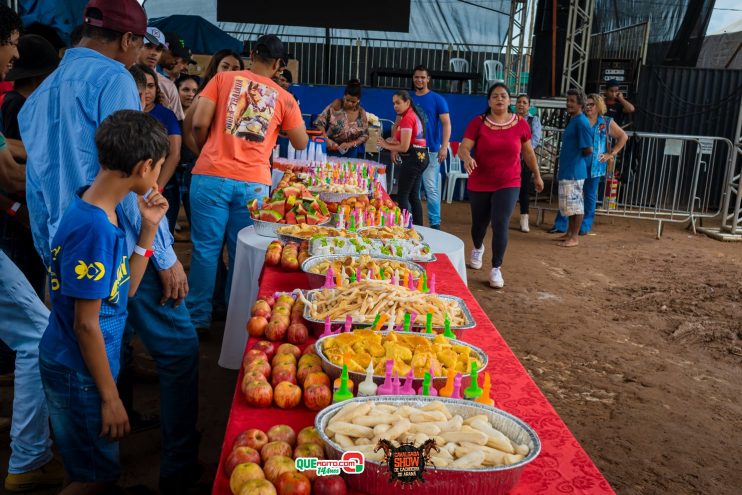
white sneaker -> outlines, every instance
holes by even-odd
[[[499,289],[504,287],[504,280],[502,276],[500,268],[492,268],[489,277],[489,281],[490,287]]]
[[[529,218],[528,214],[521,214],[520,219],[520,230],[525,233],[527,233],[530,231],[529,226]]]
[[[472,249],[470,259],[470,267],[474,269],[481,269],[482,265],[482,261],[485,249],[483,244],[480,248],[476,248]]]

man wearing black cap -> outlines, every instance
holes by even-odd
[[[177,33],[171,32],[166,32],[165,36],[167,43],[168,49],[164,51],[160,60],[160,65],[168,77],[172,81],[176,81],[182,73],[187,73],[187,69],[188,65],[195,65],[196,61],[192,57],[192,51],[184,45],[183,40],[179,37]]]
[[[64,212],[80,188],[91,183],[99,169],[94,133],[104,119],[116,111],[124,109],[141,110],[141,104],[135,83],[127,68],[137,61],[143,38],[151,40],[146,30],[146,13],[136,0],[90,0],[84,11],[84,32],[79,47],[67,50],[59,66],[28,99],[19,115],[20,132],[27,148],[27,197],[35,245],[47,267],[51,265],[51,242]],[[197,459],[199,438],[196,429],[198,409],[198,340],[186,308],[179,304],[189,291],[185,273],[172,248],[173,240],[166,219],[160,225],[153,246],[146,247],[154,252],[136,295],[128,303],[127,333],[133,327],[156,362],[160,387],[162,454],[160,468],[160,486],[163,493],[180,493],[197,481],[202,471]],[[129,195],[120,203],[124,214],[117,219],[125,234],[130,252],[134,251],[141,225],[136,195]]]
[[[219,72],[202,91],[193,120],[193,134],[201,153],[192,172],[190,195],[191,201],[191,234],[193,249],[189,279],[191,289],[187,301],[194,325],[198,328],[209,328],[211,322],[212,300],[219,254],[226,234],[229,257],[229,267],[226,288],[228,302],[234,263],[237,234],[241,229],[253,224],[245,205],[255,200],[260,202],[268,193],[271,182],[270,157],[280,131],[284,130],[295,149],[304,149],[309,141],[298,104],[292,96],[272,80],[285,58],[284,46],[276,35],[260,36],[251,54],[252,70]]]
[[[634,113],[635,108],[624,96],[619,87],[619,82],[613,79],[606,82],[605,89],[605,102],[607,109],[606,115],[614,119],[619,126],[623,127],[625,123],[625,115]]]

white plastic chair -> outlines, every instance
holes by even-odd
[[[503,65],[500,61],[494,60],[485,60],[484,63],[484,68],[485,88],[489,88],[493,84],[497,82],[504,82],[504,69]]]
[[[464,172],[462,168],[462,161],[458,156],[453,154],[451,147],[449,146],[448,150],[449,156],[449,163],[446,182],[446,202],[450,204],[452,201],[457,181],[460,179],[468,179],[468,173]],[[461,182],[460,193],[462,199],[464,192],[464,182]]]
[[[449,62],[449,67],[451,71],[456,72],[469,72],[469,63],[466,59],[460,58],[451,58]],[[468,92],[471,95],[471,79],[466,81]]]

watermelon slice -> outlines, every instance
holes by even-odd
[[[282,190],[286,198],[293,196],[296,197],[300,197],[301,195],[301,191],[299,187],[294,186],[290,186]]]
[[[296,224],[297,222],[296,216],[294,212],[290,211],[286,213],[285,218],[287,224]]]
[[[285,213],[286,205],[285,201],[281,200],[277,200],[279,201],[274,201],[265,206],[269,209],[278,212],[283,216]]]
[[[297,224],[301,224],[306,223],[306,215],[302,214],[300,215],[296,215],[296,222]]]
[[[279,212],[269,209],[260,209],[259,212],[259,219],[263,221],[272,222],[276,223],[283,218],[283,214]]]
[[[295,210],[297,215],[306,215],[307,211],[301,203],[299,203],[294,207],[294,211]]]
[[[319,210],[325,217],[329,216],[329,211],[327,206],[323,201],[319,200],[318,202],[319,206]]]
[[[313,214],[308,214],[306,217],[306,223],[310,225],[316,225],[320,223],[321,223],[322,219],[320,216]]]
[[[315,199],[315,196],[309,191],[304,187],[302,187],[301,196],[302,200],[309,200],[311,201]]]
[[[259,203],[257,199],[253,199],[252,201],[247,204],[248,210],[252,213],[254,213],[258,211],[259,207]]]

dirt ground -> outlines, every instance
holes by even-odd
[[[655,223],[598,218],[594,235],[582,237],[579,249],[559,249],[543,228],[534,228],[528,235],[515,230],[515,218],[503,270],[507,286],[498,292],[486,287],[487,270],[469,270],[469,286],[485,311],[618,494],[738,494],[742,489],[742,399],[742,244],[724,243],[691,234],[680,226],[666,225],[662,240],[655,240]],[[216,323],[202,344],[201,361],[200,427],[203,433],[201,455],[204,462],[217,462],[237,373],[217,367],[223,323]],[[123,485],[144,484],[156,489],[159,442],[158,430],[127,437],[122,443]],[[469,205],[460,203],[443,206],[443,228],[465,240],[469,252]],[[137,387],[137,407],[146,412],[157,411],[157,385],[144,382]],[[12,389],[2,388],[2,415],[9,414]],[[1,434],[0,464],[7,465],[9,437]],[[190,245],[178,242],[178,250],[187,265]],[[143,354],[138,357],[143,366],[152,366]]]

